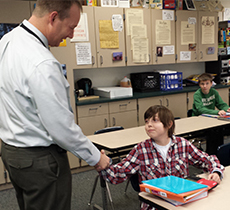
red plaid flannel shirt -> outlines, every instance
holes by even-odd
[[[153,179],[170,175],[178,176],[179,177],[184,178],[189,175],[189,170],[188,166],[192,165],[196,167],[201,168],[210,173],[216,170],[223,172],[224,168],[220,163],[216,156],[214,155],[209,156],[208,154],[199,150],[192,144],[184,138],[178,137],[173,136],[171,145],[168,150],[167,157],[165,163],[160,154],[156,149],[153,144],[153,139],[148,139],[136,145],[126,157],[119,164],[111,165],[108,169],[101,171],[101,175],[108,181],[113,184],[117,184],[122,182],[126,180],[131,174],[139,173],[139,183],[143,180]],[[142,204],[142,210],[152,209],[146,204]]]

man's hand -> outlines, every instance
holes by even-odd
[[[101,156],[99,162],[94,166],[95,168],[98,172],[107,168],[108,166],[109,168],[110,162],[110,158],[106,155],[104,150],[101,150]]]
[[[220,181],[220,176],[218,175],[219,174],[215,172],[211,174],[208,176],[209,181],[210,180],[211,180],[215,181],[219,184],[221,180]]]

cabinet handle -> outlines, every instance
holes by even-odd
[[[113,118],[113,126],[117,125],[116,124],[116,121],[114,117]]]
[[[197,52],[195,52],[195,60],[197,60]]]
[[[92,56],[92,65],[96,64],[95,63],[95,58],[96,57]]]
[[[107,127],[108,126],[107,121],[107,119],[105,117],[104,122],[104,126]]]
[[[160,98],[160,105],[162,105],[162,100]]]
[[[169,107],[169,101],[166,97],[166,102],[167,102],[166,106]]]
[[[129,104],[120,104],[119,107],[126,106]]]
[[[98,108],[89,108],[89,111],[94,111],[98,110]]]
[[[156,60],[154,61],[158,62],[158,57],[156,52],[155,56],[156,54]]]
[[[149,64],[151,61],[151,57],[149,53]]]
[[[100,56],[100,63],[102,66],[103,62],[103,56]]]
[[[203,59],[203,53],[204,52],[200,51],[200,55],[201,55],[200,59]]]

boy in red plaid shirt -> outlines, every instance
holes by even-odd
[[[144,113],[145,125],[145,129],[147,134],[150,138],[136,145],[126,157],[119,163],[111,166],[105,170],[101,171],[101,174],[105,180],[113,184],[118,184],[124,181],[132,175],[138,173],[140,184],[142,180],[153,179],[172,175],[184,178],[189,176],[189,165],[204,169],[204,171],[209,172],[209,179],[220,183],[224,169],[215,155],[210,156],[206,153],[199,150],[187,140],[181,137],[177,137],[173,135],[175,128],[174,116],[170,110],[163,106],[157,105],[151,107]],[[147,204],[143,203],[141,209],[143,210],[152,209]]]

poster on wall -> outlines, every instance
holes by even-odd
[[[74,35],[72,39],[71,38],[71,42],[88,41],[89,41],[88,27],[88,23],[87,14],[85,13],[81,13],[81,17],[77,27],[74,30]]]

